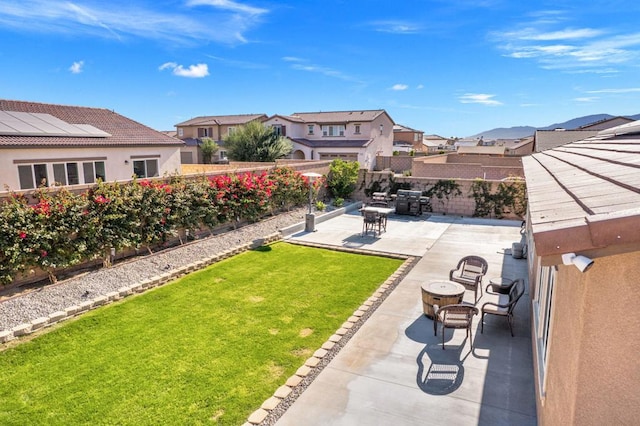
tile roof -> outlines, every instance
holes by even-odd
[[[49,114],[71,124],[88,124],[112,135],[107,137],[36,136],[8,135],[0,135],[0,147],[68,147],[132,146],[183,145],[182,141],[178,140],[114,112],[108,109],[61,105],[0,99],[0,111],[10,111]]]
[[[393,131],[396,132],[407,132],[424,133],[420,130],[417,130],[403,125],[397,124],[396,123],[393,127]]]
[[[308,123],[324,123],[331,124],[336,123],[365,122],[372,121],[382,114],[386,114],[386,110],[364,110],[360,111],[340,111],[318,112],[298,112],[291,115],[297,117]]]
[[[624,134],[618,134],[612,129],[601,132],[596,136],[580,141],[570,143],[523,158],[527,187],[529,214],[528,219],[532,227],[537,254],[541,256],[600,249],[612,246],[619,246],[640,243],[640,121],[636,121],[634,126],[622,126]]]
[[[266,114],[262,113],[263,114],[247,114],[229,115],[207,116],[199,116],[177,124],[174,126],[194,126],[199,125],[203,126],[222,125],[241,125],[257,119],[263,121],[268,118]]]
[[[363,140],[345,139],[329,140],[325,139],[317,140],[313,140],[302,138],[289,138],[295,142],[309,147],[316,148],[360,148],[365,147],[371,143],[373,139]]]

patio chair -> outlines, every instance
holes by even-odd
[[[466,303],[462,303],[460,304],[454,304],[441,307],[434,305],[434,335],[437,335],[438,322],[442,324],[442,330],[443,340],[442,349],[445,350],[445,328],[460,329],[466,329],[467,335],[469,339],[471,347],[473,347],[471,326],[472,328],[472,320],[473,316],[478,314],[478,308],[473,305]]]
[[[459,283],[474,291],[474,303],[478,300],[477,294],[480,289],[480,297],[482,297],[482,280],[488,269],[488,264],[486,260],[478,256],[471,255],[463,257],[458,263],[457,267],[451,270],[449,276],[449,280]]]
[[[503,316],[507,318],[512,337],[514,336],[513,329],[513,312],[517,303],[524,293],[524,279],[517,279],[511,288],[508,294],[504,294],[490,293],[498,296],[498,302],[487,302],[482,305],[481,312],[481,333],[483,333],[484,318],[485,314],[496,315]]]
[[[381,232],[381,217],[378,212],[370,211],[363,211],[363,236],[367,235],[369,231],[373,231],[374,236]]]

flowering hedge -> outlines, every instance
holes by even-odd
[[[108,263],[112,249],[118,251],[129,248],[152,247],[179,235],[180,230],[194,231],[205,229],[211,230],[218,225],[242,220],[257,221],[266,214],[304,204],[308,193],[308,182],[299,172],[287,167],[281,167],[260,174],[246,173],[208,177],[204,176],[188,180],[177,175],[165,181],[135,180],[130,183],[99,183],[85,193],[77,195],[63,188],[54,192],[45,187],[37,190],[32,194],[34,204],[24,195],[13,194],[0,208],[0,285],[12,282],[16,275],[34,268],[39,268],[47,272],[53,283],[56,271],[91,259],[102,258]]]

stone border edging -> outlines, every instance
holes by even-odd
[[[9,330],[0,331],[0,345],[7,343],[17,338],[29,335],[39,330],[50,327],[60,322],[97,308],[125,298],[131,295],[143,293],[151,289],[165,284],[190,273],[204,268],[214,263],[251,249],[259,247],[263,245],[282,240],[282,235],[279,231],[261,238],[256,239],[252,242],[244,244],[224,251],[156,276],[141,281],[130,286],[122,287],[116,291],[108,293],[52,313],[45,317],[40,317],[29,322],[20,324]]]

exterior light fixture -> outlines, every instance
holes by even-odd
[[[312,212],[313,206],[313,184],[316,179],[321,177],[323,175],[313,172],[308,172],[301,175],[308,179],[309,189],[308,212],[306,215],[305,226],[305,232],[315,232],[315,216]]]
[[[586,256],[578,255],[574,253],[567,253],[562,255],[562,260],[564,265],[575,265],[581,272],[585,272],[593,265],[594,261]]]

